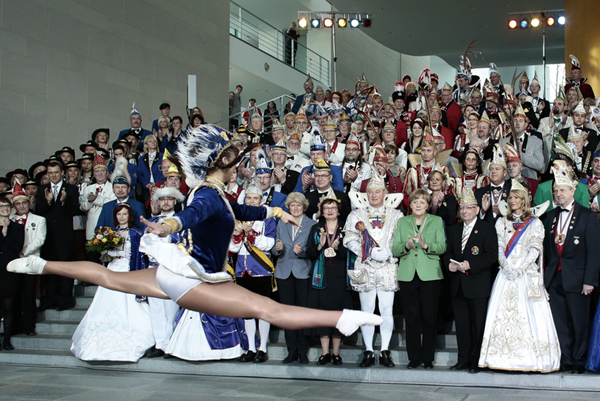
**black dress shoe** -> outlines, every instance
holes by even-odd
[[[57,306],[56,309],[58,311],[62,311],[71,309],[75,307],[76,305],[75,301],[71,301],[73,302],[68,302],[64,304]]]
[[[38,308],[37,307],[38,311],[42,312],[48,309],[54,309],[56,308],[56,304],[54,303],[40,303],[40,304]]]
[[[418,368],[421,364],[421,362],[419,361],[410,361],[407,365],[407,369],[414,369]]]
[[[458,371],[467,370],[468,368],[468,364],[458,363],[450,367],[450,370],[454,370]]]
[[[343,362],[341,356],[339,355],[335,355],[335,353],[332,357],[332,361],[333,365],[342,365]]]
[[[320,356],[317,362],[318,365],[324,365],[330,362],[331,362],[331,354],[325,354]]]
[[[307,355],[300,355],[299,358],[299,363],[302,364],[307,364],[309,363],[309,359],[308,359]]]
[[[175,358],[173,355],[169,354],[165,354],[164,357],[164,359],[171,359]]]
[[[581,374],[585,373],[586,370],[584,366],[579,364],[575,364],[572,369],[572,373],[575,374]]]
[[[282,363],[287,364],[300,360],[297,353],[289,353],[287,357],[283,359]]]
[[[249,351],[245,353],[245,354],[241,356],[240,361],[241,362],[253,362],[256,357],[256,353],[252,351]]]
[[[562,372],[572,371],[573,369],[573,365],[569,364],[561,364],[560,367],[559,371]]]
[[[375,364],[375,359],[373,351],[366,351],[365,350],[363,359],[361,362],[359,366],[362,367],[367,367],[371,366]]]
[[[387,367],[394,367],[395,365],[391,357],[390,351],[388,350],[383,350],[385,351],[381,351],[379,359],[379,364],[384,366]]]
[[[468,373],[472,374],[476,374],[480,372],[481,372],[482,369],[476,366],[477,367],[473,367],[469,368]]]
[[[38,334],[34,329],[33,331],[27,332],[24,334],[27,336],[36,336]]]
[[[428,370],[434,369],[432,368],[434,367],[432,363],[432,362],[424,362],[423,364],[425,369]]]
[[[259,350],[253,362],[256,363],[263,363],[267,361],[268,360],[268,356],[266,352],[262,351]]]
[[[146,355],[150,358],[154,358],[161,357],[165,355],[164,351],[160,349],[155,348]]]
[[[9,342],[4,342],[3,347],[4,350],[11,351],[15,349],[13,345]]]

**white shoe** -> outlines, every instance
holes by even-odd
[[[27,274],[34,275],[38,275],[42,274],[42,273],[47,261],[37,256],[31,255],[24,258],[19,258],[12,261],[7,265],[7,269],[9,272]]]
[[[361,311],[344,309],[342,314],[335,327],[345,336],[349,336],[355,332],[360,326],[367,325],[375,326],[380,325],[384,322],[383,318],[377,315]]]

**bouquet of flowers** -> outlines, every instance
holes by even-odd
[[[113,260],[113,257],[108,254],[108,251],[117,250],[124,244],[125,239],[112,229],[108,227],[101,227],[93,233],[96,235],[90,240],[86,242],[85,247],[87,252],[97,252],[101,253],[100,259],[104,262],[108,263]]]

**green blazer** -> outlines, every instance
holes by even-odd
[[[408,241],[408,236],[413,237],[413,225],[414,217],[411,215],[402,218],[398,221],[392,248],[393,255],[399,258],[398,281],[409,282],[413,280],[416,272],[421,280],[425,281],[442,280],[443,276],[441,265],[441,257],[446,251],[446,241],[445,232],[443,226],[443,221],[440,217],[426,213],[423,222],[427,216],[427,221],[421,232],[425,241],[428,246],[428,250],[423,250],[419,245],[408,252],[405,247]]]

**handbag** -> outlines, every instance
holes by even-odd
[[[526,274],[527,291],[527,295],[529,300],[538,300],[543,298],[545,292],[545,288],[542,288],[542,276],[538,273],[533,274]]]
[[[352,287],[355,291],[359,291],[367,286],[368,280],[368,274],[367,270],[361,270],[347,270],[347,274],[349,278],[350,283]]]

